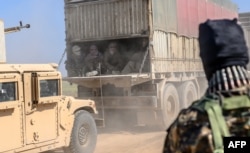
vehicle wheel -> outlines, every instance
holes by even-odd
[[[164,88],[163,95],[162,103],[162,107],[163,123],[164,129],[168,128],[169,126],[177,116],[179,112],[179,100],[178,93],[174,85],[172,84],[166,84]]]
[[[180,97],[181,108],[186,108],[190,106],[192,102],[195,102],[193,101],[197,100],[198,96],[197,90],[195,84],[191,81],[187,81],[189,82],[186,82],[181,85],[180,85],[179,89]]]
[[[96,146],[97,136],[97,131],[95,122],[92,116],[86,111],[82,110],[75,112],[75,118],[73,128],[71,134],[70,144],[69,147],[65,148],[64,147],[64,152],[67,153],[93,153]]]

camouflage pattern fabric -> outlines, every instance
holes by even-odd
[[[198,110],[190,106],[190,107],[181,111],[179,115],[175,121],[168,130],[167,138],[166,138],[163,152],[166,153],[213,153],[214,149],[214,145],[212,132],[207,113],[203,111]],[[230,132],[231,136],[250,136],[250,108],[241,108],[239,109],[227,110],[223,110],[223,115],[225,119]],[[200,103],[203,101],[199,101],[196,103]]]

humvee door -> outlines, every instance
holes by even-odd
[[[23,107],[24,109],[23,101],[22,88],[22,84],[21,79],[19,74],[0,74],[0,124],[1,122],[0,129],[0,152],[3,152],[9,150],[15,149],[21,147],[24,142],[23,123]]]

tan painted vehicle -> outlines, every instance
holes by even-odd
[[[113,123],[113,118],[126,124],[153,126],[159,124],[165,128],[171,123],[181,109],[190,105],[190,103],[202,95],[207,85],[199,55],[199,48],[197,39],[198,35],[198,24],[209,19],[228,18],[232,19],[238,16],[237,6],[229,0],[120,0],[65,0],[65,5],[66,49],[67,56],[66,67],[68,75],[65,80],[78,85],[78,97],[83,98],[88,97],[96,102],[97,108],[100,113],[96,118],[103,119],[104,125],[118,126],[118,122]],[[84,67],[81,66],[89,63],[84,62],[93,45],[96,45],[99,51],[104,57],[106,53],[114,48],[111,44],[114,42],[117,44],[116,48],[119,52],[121,56],[119,60],[125,61],[119,70],[120,72],[115,71],[111,73],[105,70],[96,75],[91,76],[84,72]],[[147,40],[147,47],[142,50],[142,45],[145,39]],[[136,63],[131,65],[131,61],[135,63],[133,58],[139,52]],[[99,66],[110,66],[101,61]],[[132,71],[125,71],[126,67],[132,69]]]
[[[0,153],[34,153],[47,151],[62,147],[68,153],[93,153],[97,139],[97,131],[95,122],[91,114],[97,113],[94,101],[90,100],[79,100],[62,95],[62,80],[61,75],[57,68],[57,64],[5,64],[5,59],[3,58],[0,65],[0,138]],[[1,44],[4,45],[4,35],[1,35]],[[3,34],[3,23],[0,19],[0,26]],[[1,48],[2,55],[4,55],[4,48]]]

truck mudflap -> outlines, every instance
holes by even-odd
[[[125,96],[123,97],[119,96],[115,97],[114,96],[110,97],[90,97],[88,98],[96,102],[96,107],[99,109],[131,109],[157,109],[157,97],[155,96]]]

